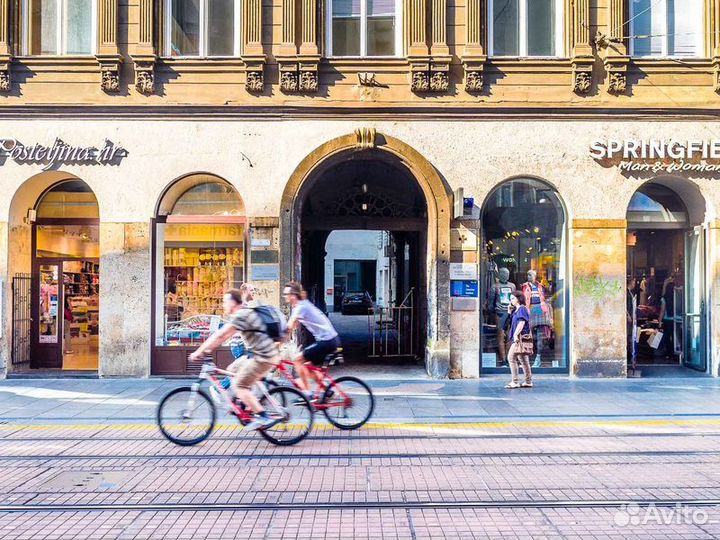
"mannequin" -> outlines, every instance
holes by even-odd
[[[504,267],[498,270],[498,282],[494,283],[490,291],[489,300],[489,308],[495,316],[497,337],[497,366],[501,365],[506,361],[507,341],[506,333],[504,328],[508,317],[508,308],[510,305],[510,298],[512,294],[516,289],[516,285],[509,281],[510,275],[510,271]]]
[[[536,359],[532,367],[535,368],[541,367],[542,362],[539,345],[540,343],[539,337],[544,336],[548,337],[552,328],[548,328],[550,309],[545,297],[545,289],[541,283],[537,280],[537,273],[534,269],[527,272],[527,281],[521,286],[526,299],[526,304],[530,311],[530,325],[534,343],[534,349],[536,353]]]

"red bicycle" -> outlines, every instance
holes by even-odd
[[[326,357],[322,367],[317,366],[307,363],[306,367],[312,372],[320,375],[321,382],[316,392],[321,398],[310,402],[315,411],[321,411],[332,425],[342,430],[350,430],[359,428],[367,422],[373,414],[375,403],[374,395],[368,384],[355,376],[344,376],[334,379],[329,375],[329,367],[343,361],[341,348]],[[295,373],[294,367],[287,350],[285,356],[275,370],[296,389],[300,390]],[[267,382],[272,385],[271,379]]]
[[[197,444],[209,437],[215,425],[218,408],[236,416],[241,424],[246,425],[252,421],[252,413],[241,403],[232,399],[231,393],[221,385],[217,375],[232,376],[233,374],[217,367],[211,362],[204,362],[197,382],[191,385],[173,389],[165,395],[158,405],[157,422],[160,430],[165,437],[176,444],[185,446]],[[304,439],[312,431],[314,410],[306,397],[296,389],[285,386],[272,387],[260,381],[254,388],[258,395],[261,404],[276,421],[272,424],[259,430],[260,435],[270,442],[277,445],[292,445]],[[204,380],[209,382],[209,393],[200,387]]]

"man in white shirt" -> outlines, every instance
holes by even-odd
[[[337,350],[340,346],[340,341],[337,332],[328,318],[315,306],[307,299],[307,295],[300,284],[296,282],[289,282],[284,286],[283,298],[293,307],[288,325],[288,333],[292,332],[300,325],[304,326],[315,338],[315,342],[303,349],[302,354],[293,360],[296,369],[300,378],[299,385],[306,393],[310,393],[310,379],[311,373],[319,385],[322,381],[320,375],[307,369],[305,363],[310,362],[316,365],[322,365],[326,357]]]

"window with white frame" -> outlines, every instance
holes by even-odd
[[[88,55],[95,53],[97,18],[97,5],[96,0],[23,0],[23,48],[25,54],[34,55]]]
[[[336,57],[371,57],[400,56],[401,30],[400,16],[401,10],[400,0],[331,0],[327,2],[328,8],[328,20],[332,21],[328,26],[328,50],[326,55]]]
[[[240,0],[167,0],[166,13],[166,34],[165,39],[167,56],[182,57],[219,57],[238,56],[240,52]]]
[[[563,55],[563,0],[488,0],[490,55],[512,57],[557,57]]]
[[[630,0],[630,19],[629,19],[631,55],[637,57],[703,57],[704,35],[703,0]]]

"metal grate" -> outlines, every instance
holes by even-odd
[[[30,364],[31,329],[31,275],[20,273],[14,275],[12,282],[13,323],[12,330],[12,365]]]

